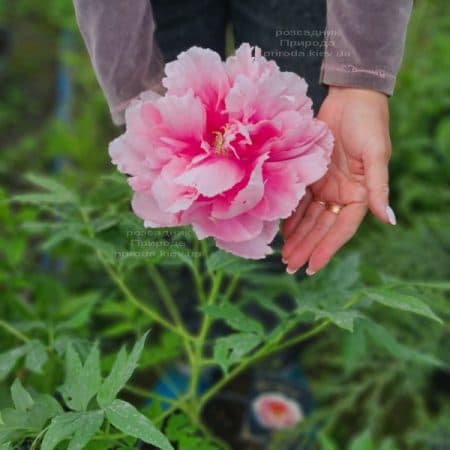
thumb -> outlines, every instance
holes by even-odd
[[[392,225],[396,225],[396,220],[395,213],[389,205],[389,183],[388,164],[391,152],[390,145],[386,144],[381,148],[370,150],[369,148],[364,154],[364,168],[366,175],[366,186],[368,190],[368,197],[369,208],[374,215],[382,221]]]

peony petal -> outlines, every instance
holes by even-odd
[[[226,70],[231,80],[234,82],[239,75],[243,75],[253,81],[258,80],[264,73],[277,71],[280,69],[274,60],[268,61],[265,57],[261,55],[261,49],[258,47],[251,47],[248,43],[244,43],[236,50],[235,55],[228,57],[225,64]]]
[[[189,208],[199,195],[197,191],[191,187],[173,183],[173,179],[184,171],[188,164],[183,158],[175,158],[163,168],[152,186],[152,192],[161,210],[173,213],[181,211]]]
[[[168,213],[161,210],[157,202],[151,193],[152,192],[136,192],[133,197],[132,202],[132,208],[137,216],[144,220],[144,225],[147,227],[153,227],[176,226],[181,223],[177,214]]]
[[[167,130],[167,137],[183,141],[187,141],[192,140],[200,142],[204,133],[206,122],[206,115],[204,107],[199,98],[194,96],[191,89],[186,94],[178,97],[170,95],[160,98],[157,103],[157,106]]]
[[[305,193],[305,184],[296,181],[296,173],[288,164],[267,162],[264,166],[265,192],[264,196],[261,200],[249,213],[263,220],[272,220],[289,217]]]
[[[246,214],[241,215],[237,217],[229,219],[216,219],[211,216],[208,216],[204,214],[196,214],[192,220],[193,224],[193,228],[199,239],[211,236],[221,240],[233,242],[240,242],[247,241],[254,238],[260,234],[263,228],[263,222],[257,218]]]
[[[187,169],[182,174],[174,178],[174,182],[180,184],[196,188],[201,194],[207,197],[212,197],[221,193],[231,188],[243,178],[245,174],[244,169],[234,160],[228,157],[217,157],[213,156]]]
[[[219,197],[214,203],[211,213],[213,217],[223,219],[234,217],[251,209],[260,201],[264,193],[263,168],[264,163],[268,157],[268,154],[264,154],[257,159],[253,169],[244,187],[239,190],[232,200],[228,200],[225,195],[223,198]]]
[[[162,81],[163,85],[167,88],[169,95],[183,95],[192,89],[193,93],[200,98],[203,103],[210,109],[215,109],[224,98],[230,87],[230,82],[219,54],[209,49],[205,49],[197,47],[191,47],[190,49],[179,54],[177,60],[167,63],[165,67],[166,76]]]
[[[251,259],[261,259],[274,252],[273,251],[269,244],[273,241],[279,229],[279,220],[269,222],[264,222],[263,228],[260,234],[256,237],[250,240],[242,242],[235,242],[225,241],[217,239],[215,240],[217,247],[241,257]]]

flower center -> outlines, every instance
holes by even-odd
[[[228,156],[230,152],[229,147],[230,143],[234,138],[234,133],[230,133],[230,126],[231,125],[227,124],[222,127],[222,131],[214,131],[211,133],[215,136],[213,141],[214,153],[217,155],[224,156]]]

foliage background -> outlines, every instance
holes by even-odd
[[[77,233],[77,223],[68,223],[63,233],[55,226],[43,230],[36,220],[43,215],[53,216],[51,210],[9,202],[11,196],[32,189],[24,176],[27,172],[50,174],[82,197],[89,197],[97,229],[104,239],[94,245],[113,245],[120,249],[130,245],[127,231],[141,229],[129,214],[119,226],[120,233],[107,235],[118,211],[126,211],[127,193],[108,161],[106,145],[119,132],[111,125],[106,105],[77,32],[70,2],[57,0],[18,0],[11,2],[0,0],[0,26],[10,31],[10,51],[0,56],[0,174],[2,182],[0,193],[0,318],[0,352],[6,352],[16,345],[18,339],[5,328],[12,323],[25,335],[39,336],[41,326],[51,327],[50,339],[62,350],[68,338],[73,339],[82,356],[86,354],[87,343],[100,338],[105,356],[102,360],[102,369],[109,370],[120,345],[141,336],[149,325],[136,308],[125,306],[94,258],[83,246],[66,238]],[[399,225],[389,229],[368,218],[356,237],[343,252],[343,256],[358,253],[362,263],[360,269],[366,279],[408,279],[446,323],[442,326],[385,307],[375,307],[373,318],[392,332],[400,342],[450,364],[449,297],[445,290],[420,288],[419,282],[450,280],[450,191],[448,186],[450,167],[450,16],[446,13],[446,0],[417,2],[409,30],[406,53],[395,94],[390,101],[393,154],[391,166],[391,202],[397,212]],[[329,328],[319,338],[298,349],[297,355],[310,382],[317,401],[316,419],[323,429],[322,448],[380,449],[382,439],[392,438],[399,449],[446,449],[450,440],[450,384],[448,368],[415,363],[392,350],[384,337],[369,339],[361,329],[352,333]],[[0,391],[0,411],[9,401],[9,388],[16,375],[37,391],[52,393],[62,380],[57,364],[51,358],[45,364],[43,374],[28,373],[31,364],[39,365],[41,348],[36,344],[28,361],[21,363],[2,381]],[[142,368],[146,375],[144,386],[148,388],[164,363],[177,357],[181,352],[179,338],[164,332],[143,354]],[[179,278],[171,274],[171,261],[161,267],[176,297],[187,295]],[[137,277],[152,279],[150,274],[134,260]],[[148,295],[148,283],[134,283],[139,294]],[[279,448],[286,436],[280,436],[273,448]],[[69,90],[64,83],[66,73],[70,78]]]

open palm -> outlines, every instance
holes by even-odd
[[[388,205],[388,163],[391,151],[389,132],[389,115],[386,95],[377,92],[350,88],[330,88],[330,92],[320,110],[318,118],[327,123],[335,137],[335,146],[333,150],[330,167],[326,175],[310,187],[308,192],[292,215],[284,221],[282,230],[285,241],[282,251],[282,258],[286,263],[290,274],[309,262],[307,271],[310,275],[325,266],[332,257],[355,233],[369,208],[378,218],[387,223],[395,224],[395,217]],[[315,200],[334,202],[344,207],[338,214],[333,213]]]

